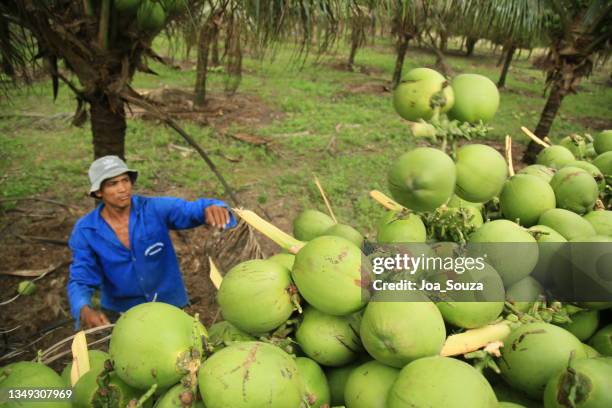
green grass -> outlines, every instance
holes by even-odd
[[[245,71],[237,95],[254,95],[259,97],[268,110],[275,112],[275,118],[259,126],[237,123],[230,124],[228,131],[248,133],[272,139],[270,148],[258,147],[241,142],[194,123],[184,122],[184,127],[210,154],[222,173],[250,205],[278,208],[289,218],[306,207],[325,209],[312,179],[316,173],[325,187],[339,219],[369,234],[382,211],[366,194],[373,188],[386,190],[386,172],[391,162],[415,143],[410,139],[405,122],[393,111],[390,93],[356,93],[350,91],[365,84],[382,85],[390,80],[395,60],[391,44],[379,41],[357,52],[356,64],[367,68],[370,75],[333,69],[332,65],[345,60],[348,51],[344,44],[316,61],[312,57],[303,65],[291,60],[292,50],[288,47],[279,47],[273,58],[262,61],[245,57],[244,64]],[[42,194],[73,202],[84,199],[88,186],[86,172],[92,156],[91,136],[88,123],[82,128],[72,127],[61,121],[42,123],[34,119],[10,117],[11,113],[34,113],[53,115],[74,111],[75,101],[67,86],[61,86],[57,100],[53,102],[49,80],[12,91],[8,99],[0,99],[0,197],[12,197]],[[126,150],[130,165],[140,170],[139,187],[152,194],[164,194],[176,191],[193,196],[223,196],[223,189],[196,153],[185,156],[169,145],[187,146],[177,134],[152,121],[133,120],[128,123]],[[521,124],[534,129],[543,106],[544,74],[532,67],[525,54],[512,64],[506,88],[501,94],[501,105],[488,138],[499,141],[508,133],[518,142],[526,142],[519,129]],[[599,68],[592,77],[581,83],[579,94],[566,97],[551,132],[552,139],[558,139],[572,132],[595,132],[591,126],[611,123],[612,89],[606,85],[605,69]],[[191,88],[195,81],[195,69],[180,71],[155,63],[150,64],[159,76],[137,74],[133,84],[136,89],[154,89],[162,86]],[[474,57],[448,56],[448,62],[456,73],[471,72],[484,74],[496,82],[500,71],[496,64],[498,57],[487,47],[478,47]],[[422,50],[411,48],[407,54],[404,71],[421,66],[433,66],[436,57]],[[225,75],[221,72],[210,72],[208,92],[213,96],[223,94]],[[158,47],[163,55],[166,44],[161,39]],[[240,158],[237,163],[226,158]]]

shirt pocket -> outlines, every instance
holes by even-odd
[[[141,252],[139,255],[141,256],[145,263],[149,263],[156,262],[160,261],[168,250],[168,242],[164,239],[162,234],[156,234],[154,235],[149,235],[142,238],[140,243],[139,248]]]

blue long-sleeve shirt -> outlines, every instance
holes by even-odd
[[[78,328],[80,321],[80,311],[83,306],[91,304],[91,297],[96,288],[100,288],[101,296],[101,306],[106,309],[118,312],[122,312],[138,304],[155,300],[183,307],[188,303],[187,294],[169,233],[170,229],[187,229],[206,223],[204,212],[205,208],[212,205],[228,207],[223,201],[212,199],[200,199],[191,202],[182,199],[167,197],[147,197],[132,195],[129,223],[129,249],[120,242],[116,234],[101,215],[103,204],[77,221],[70,238],[69,243],[73,256],[67,288],[71,312]],[[230,222],[228,228],[234,227],[237,223],[230,211]]]

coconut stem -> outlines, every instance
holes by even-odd
[[[550,147],[550,144],[546,143],[546,142],[539,138],[527,128],[523,126],[521,126],[521,130],[531,139],[537,144],[538,144],[546,148],[546,147]]]
[[[510,322],[502,322],[495,324],[486,326],[481,328],[471,329],[459,334],[453,335],[448,337],[440,353],[443,356],[453,356],[460,355],[475,351],[487,346],[489,343],[501,341],[507,337],[511,333]]]
[[[291,253],[296,254],[305,244],[305,243],[296,239],[260,217],[255,213],[253,211],[241,209],[233,209],[234,213],[239,216],[252,227]]]
[[[506,134],[505,143],[505,148],[506,158],[508,165],[508,169],[510,177],[515,175],[514,166],[513,168],[512,147],[512,140],[510,136]]]
[[[154,394],[158,387],[158,385],[157,384],[153,384],[146,393],[141,396],[137,402],[135,406],[135,408],[142,408],[148,399]]]
[[[392,211],[411,211],[406,208],[381,192],[377,190],[372,190],[369,194],[372,199],[373,199],[384,207]]]
[[[413,137],[418,138],[428,138],[435,139],[436,135],[437,135],[436,128],[432,125],[428,123],[424,122],[409,122],[409,128],[411,132]]]
[[[329,201],[323,188],[317,176],[315,174],[314,179],[315,183],[320,193],[328,211],[330,215],[334,222],[335,223],[337,224],[338,222],[335,216]]]

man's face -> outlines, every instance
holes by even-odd
[[[105,205],[107,205],[118,208],[125,208],[130,206],[132,191],[132,181],[128,173],[123,174],[106,180],[102,183],[100,190],[95,193],[97,197],[102,199]]]

